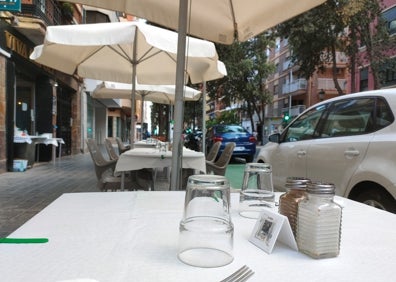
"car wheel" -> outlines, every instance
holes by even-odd
[[[355,200],[368,205],[384,210],[394,213],[396,213],[396,202],[393,198],[388,192],[383,190],[383,189],[379,187],[377,188],[372,188],[365,190],[361,193],[356,196]]]

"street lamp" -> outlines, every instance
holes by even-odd
[[[318,94],[320,102],[321,101],[323,101],[325,97],[325,91],[322,89],[321,89]]]

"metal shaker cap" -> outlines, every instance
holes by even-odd
[[[311,182],[311,180],[307,178],[303,177],[287,177],[286,183],[285,186],[288,189],[295,189],[304,190],[307,188],[307,184]]]
[[[316,182],[312,182],[307,184],[307,192],[311,194],[327,194],[334,195],[335,193],[335,185],[331,183]]]

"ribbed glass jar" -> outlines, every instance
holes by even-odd
[[[307,188],[307,198],[298,203],[297,230],[297,244],[300,252],[304,253],[316,259],[334,257],[338,256],[340,251],[341,228],[342,210],[341,206],[334,202],[335,188],[333,184],[323,183],[308,183]]]
[[[299,177],[288,177],[285,186],[287,192],[281,195],[279,199],[279,207],[278,212],[283,215],[287,217],[291,226],[294,235],[296,238],[297,224],[297,219],[298,203],[306,198],[306,192],[307,184],[311,181],[307,178]]]

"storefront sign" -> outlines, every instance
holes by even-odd
[[[24,42],[12,34],[7,31],[5,31],[6,45],[9,49],[23,57],[27,59],[28,59],[30,54],[32,51],[32,49],[27,46]]]
[[[21,12],[21,0],[0,0],[0,11],[16,11]]]

